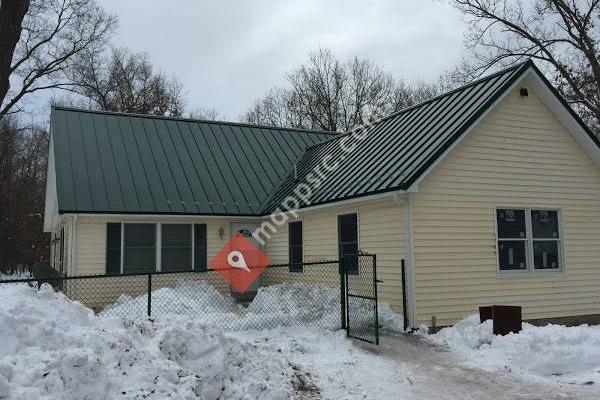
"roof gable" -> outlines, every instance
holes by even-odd
[[[260,211],[261,205],[282,179],[306,147],[332,137],[326,133],[240,124],[132,115],[127,114],[86,111],[54,107],[51,116],[51,127],[55,154],[56,180],[59,212],[170,214],[255,215]]]

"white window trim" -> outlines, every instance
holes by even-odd
[[[494,213],[495,237],[495,253],[497,274],[501,277],[516,277],[520,276],[525,277],[529,276],[552,275],[564,275],[566,271],[564,243],[564,236],[562,218],[562,209],[558,207],[536,206],[494,206]],[[500,240],[520,240],[518,239],[500,239],[498,233],[498,226],[497,211],[501,209],[521,210],[525,211],[526,237],[524,240],[526,243],[526,270],[501,270],[499,262],[499,248],[498,244]],[[539,210],[556,211],[557,213],[559,235],[559,239],[535,239],[537,241],[558,241],[558,248],[560,265],[558,269],[534,269],[533,243],[534,239],[532,229],[531,214],[531,210]]]

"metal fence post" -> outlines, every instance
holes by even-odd
[[[345,277],[343,261],[343,256],[338,261],[339,265],[340,285],[340,295],[341,323],[342,329],[347,329],[346,318],[346,296]]]
[[[376,267],[377,269],[376,255],[372,256],[373,279],[374,294],[375,302],[375,344],[379,346],[379,321],[378,316],[379,318],[378,311],[378,294],[377,285],[378,281],[377,278],[377,274]]]
[[[403,319],[404,331],[406,331],[408,327],[408,320],[407,305],[406,288],[405,267],[405,261],[403,258],[401,261],[401,269],[402,287],[402,291],[403,313]]]
[[[148,274],[147,277],[147,285],[148,283],[147,290],[147,314],[149,318],[151,315],[151,304],[152,280],[152,274]]]

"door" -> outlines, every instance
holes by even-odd
[[[264,252],[264,247],[260,245],[260,243],[253,238],[252,233],[259,228],[259,224],[253,223],[231,223],[230,228],[230,239],[234,237],[238,234],[242,235],[250,241],[252,242]],[[252,284],[244,295],[245,296],[247,295],[251,297],[256,293],[258,289],[262,284],[262,278],[260,275]],[[239,298],[239,293],[238,293],[230,287],[230,292]]]

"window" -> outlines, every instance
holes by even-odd
[[[288,249],[289,257],[289,272],[303,272],[303,225],[302,221],[292,221],[294,222],[289,222],[288,226],[289,250]]]
[[[106,268],[106,274],[120,274],[121,270],[121,223],[108,223],[107,226]]]
[[[497,221],[498,261],[500,271],[519,271],[528,272],[546,270],[562,270],[562,243],[560,235],[560,214],[558,210],[536,209],[497,209],[496,213]]]
[[[127,223],[107,223],[106,274],[133,273],[140,273],[155,272],[158,268],[157,261],[160,261],[160,270],[165,271],[200,270],[207,270],[207,228],[205,224],[167,224]],[[156,251],[160,247],[160,259],[157,259]],[[160,235],[157,235],[157,226],[160,226]]]
[[[123,273],[155,272],[156,267],[156,228],[155,224],[125,224],[124,229],[124,250]]]
[[[192,269],[192,253],[191,230],[191,226],[184,224],[161,224],[161,271],[178,271]]]
[[[194,224],[194,270],[207,270],[207,228],[206,224]]]
[[[343,258],[344,267],[348,273],[358,274],[358,257],[348,257],[348,255],[357,255],[359,250],[358,245],[358,216],[355,212],[351,214],[338,215],[338,254],[340,258]]]

